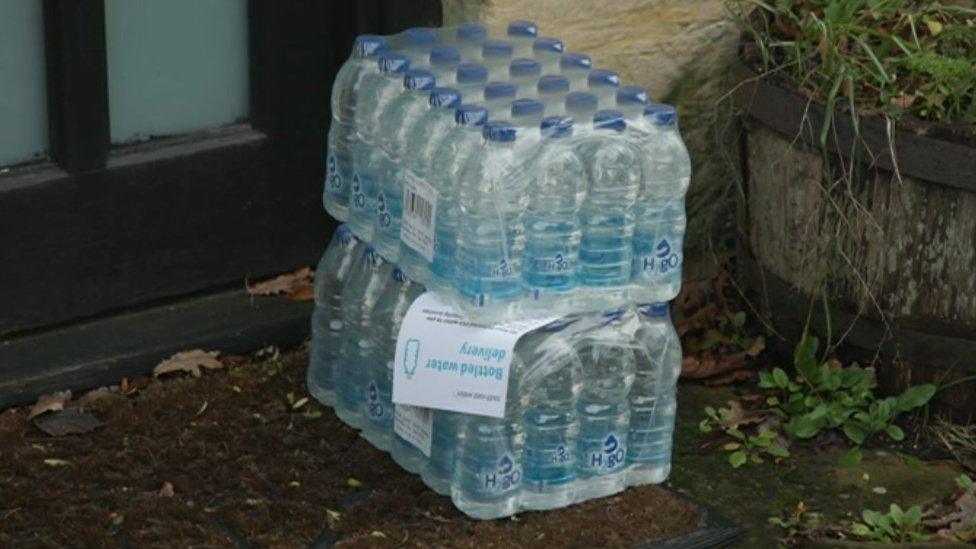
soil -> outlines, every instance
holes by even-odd
[[[27,421],[27,409],[16,409],[0,414],[0,547],[107,546],[294,547],[301,546],[526,547],[537,545],[623,547],[692,531],[703,519],[689,503],[657,485],[628,490],[620,495],[543,513],[526,513],[512,519],[483,522],[464,517],[447,499],[434,493],[313,400],[303,403],[306,353],[294,353],[272,362],[246,364],[198,378],[140,379],[127,391],[106,391],[84,408],[106,422],[101,429],[81,435],[52,438]]]

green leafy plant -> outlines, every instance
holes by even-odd
[[[922,520],[923,514],[920,506],[913,506],[906,511],[896,504],[892,503],[888,513],[882,513],[871,510],[863,510],[862,515],[863,522],[854,523],[851,531],[855,536],[865,539],[883,542],[907,542],[926,541],[931,537],[922,532]]]
[[[755,435],[748,434],[739,428],[739,422],[733,409],[716,409],[710,406],[704,409],[708,417],[699,424],[699,429],[703,432],[711,432],[715,427],[734,440],[723,445],[723,449],[729,452],[728,461],[733,468],[737,468],[747,463],[763,463],[766,457],[779,458],[789,457],[789,451],[783,443],[778,442],[780,435],[775,431],[766,428],[760,427]]]
[[[856,446],[860,446],[875,434],[882,432],[896,442],[905,437],[903,430],[894,423],[898,416],[927,404],[937,390],[933,384],[914,385],[899,396],[879,398],[873,393],[877,383],[874,370],[854,364],[846,367],[835,361],[822,361],[817,359],[818,339],[812,336],[805,336],[797,346],[794,356],[796,375],[792,377],[780,368],[760,373],[760,388],[778,390],[778,395],[768,397],[766,403],[783,422],[783,431],[789,438],[810,439],[825,430],[839,429]],[[860,452],[850,452],[844,457],[849,461],[859,461]]]

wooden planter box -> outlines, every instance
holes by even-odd
[[[860,147],[862,174],[853,181],[824,176],[825,165],[818,138],[824,119],[824,107],[759,77],[745,64],[739,65],[736,101],[746,114],[747,141],[743,155],[747,177],[747,275],[762,307],[789,340],[795,338],[813,304],[814,326],[825,336],[828,313],[833,341],[842,338],[868,360],[878,355],[884,361],[878,372],[884,389],[893,390],[924,381],[944,382],[976,373],[976,233],[976,148],[886,126],[883,119],[862,116],[858,141],[849,114],[836,113],[829,140],[832,169],[849,169],[854,148]],[[940,403],[961,412],[976,412],[976,394],[971,383],[963,383],[940,394]],[[830,194],[824,191],[823,180],[836,182]]]

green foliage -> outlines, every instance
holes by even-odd
[[[783,432],[791,438],[810,439],[825,430],[839,430],[856,446],[860,446],[875,434],[883,432],[892,440],[899,441],[904,438],[904,431],[893,422],[902,414],[925,405],[935,393],[936,387],[930,384],[913,386],[897,397],[879,398],[873,393],[877,383],[874,370],[855,364],[845,367],[835,362],[817,360],[818,339],[808,335],[796,346],[794,364],[797,374],[793,379],[782,368],[775,368],[770,372],[760,372],[760,387],[779,391],[779,395],[768,399],[767,403],[783,422]],[[857,463],[860,452],[845,456],[845,461]]]
[[[855,536],[873,541],[888,542],[908,542],[927,541],[929,536],[921,532],[923,512],[919,506],[913,506],[906,511],[894,503],[890,505],[889,513],[881,513],[870,510],[863,510],[862,515],[863,523],[853,523],[852,532]]]
[[[708,417],[699,424],[700,431],[708,433],[712,431],[714,426],[720,429],[733,440],[723,446],[724,450],[729,452],[728,461],[733,468],[738,468],[747,463],[759,464],[764,462],[766,457],[779,458],[789,457],[789,450],[778,441],[780,434],[768,429],[760,428],[757,434],[750,435],[742,431],[739,427],[732,411],[728,409],[716,409],[709,406],[704,409]]]
[[[831,112],[839,101],[864,112],[880,113],[897,118],[905,114],[936,121],[976,122],[976,9],[916,0],[728,0],[728,5],[749,34],[766,72],[780,72],[807,95],[825,104]]]

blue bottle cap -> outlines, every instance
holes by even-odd
[[[644,117],[649,118],[652,124],[656,126],[676,126],[678,119],[675,107],[667,104],[648,104],[644,110]]]
[[[510,98],[514,98],[517,91],[516,85],[508,82],[489,82],[485,87],[484,94],[485,100],[490,100]]]
[[[563,53],[565,48],[563,42],[557,38],[549,37],[539,37],[533,43],[533,51],[538,52]]]
[[[551,116],[543,119],[540,125],[540,130],[542,135],[549,138],[562,138],[571,136],[573,132],[573,118],[564,116]]]
[[[646,105],[650,96],[645,88],[632,85],[626,85],[618,88],[616,92],[616,101],[617,105]]]
[[[509,69],[509,73],[510,77],[517,77],[538,76],[541,72],[541,64],[535,60],[524,58],[518,58],[511,61]]]
[[[570,86],[569,81],[566,77],[559,75],[544,75],[539,80],[537,84],[537,91],[541,94],[564,93],[568,92]]]
[[[595,95],[585,92],[571,92],[566,96],[565,105],[566,111],[594,111],[597,109],[598,101]]]
[[[481,65],[464,63],[458,66],[456,73],[456,79],[459,84],[471,84],[484,83],[487,81],[488,73],[487,69]]]
[[[503,122],[490,122],[485,125],[483,131],[483,136],[490,141],[501,142],[511,142],[515,141],[517,133],[516,127],[510,123],[501,121]]]
[[[552,333],[553,332],[558,332],[562,331],[577,321],[573,318],[561,318],[553,321],[545,325],[539,330]]]
[[[670,311],[669,304],[665,302],[654,302],[656,303],[643,304],[638,306],[639,311],[642,315],[652,317],[665,317],[669,315]]]
[[[544,112],[544,106],[542,102],[535,99],[525,98],[521,98],[513,101],[511,105],[511,117],[532,116],[541,116]]]
[[[394,52],[383,52],[378,59],[379,70],[384,74],[394,74],[406,72],[410,67],[410,61],[405,55]]]
[[[626,129],[626,123],[622,113],[615,110],[600,110],[595,113],[593,120],[594,126],[599,129],[612,130],[620,133]]]
[[[616,322],[621,320],[624,312],[624,308],[620,308],[603,311],[601,314],[601,318],[604,323]]]
[[[485,58],[510,58],[513,54],[514,50],[512,44],[506,41],[492,40],[488,40],[483,43],[482,48],[482,56]]]
[[[457,49],[450,46],[442,45],[436,45],[431,48],[429,56],[429,61],[431,66],[453,65],[454,64],[460,63],[461,57],[459,52]]]
[[[538,34],[538,26],[534,22],[526,20],[513,20],[508,24],[507,31],[507,36],[520,37],[536,37]]]
[[[591,59],[587,54],[574,52],[572,53],[564,53],[560,59],[560,69],[589,69],[593,66]]]
[[[403,85],[405,89],[414,90],[430,90],[434,88],[436,84],[436,78],[434,74],[424,69],[411,69],[405,72]]]
[[[472,104],[463,104],[455,110],[455,123],[467,126],[476,126],[483,125],[487,122],[488,112],[486,108],[480,105]]]
[[[412,46],[429,45],[437,42],[437,35],[433,29],[418,27],[408,29],[403,32],[403,36],[407,44]]]
[[[480,23],[466,22],[458,25],[456,29],[456,35],[457,39],[467,42],[476,42],[483,41],[487,36],[488,31],[486,26]]]
[[[620,85],[620,78],[618,72],[608,69],[592,69],[588,75],[588,85],[591,87],[616,87]]]
[[[356,56],[361,57],[371,57],[377,54],[386,48],[387,43],[386,39],[377,35],[365,34],[357,36],[355,40],[353,49]]]
[[[435,87],[430,93],[428,102],[431,107],[444,107],[457,108],[461,103],[461,95],[459,91],[451,87]]]

